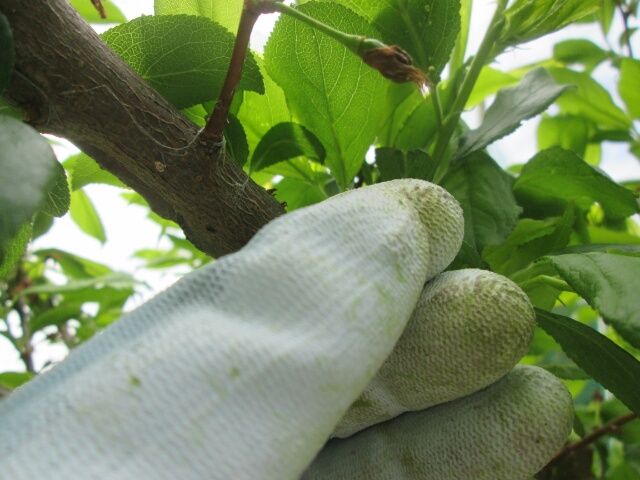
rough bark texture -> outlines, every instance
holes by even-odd
[[[16,67],[6,97],[27,111],[29,123],[43,133],[50,133],[67,138],[92,157],[102,166],[145,197],[155,212],[180,224],[191,241],[208,254],[219,256],[240,249],[261,226],[282,213],[282,208],[274,198],[254,183],[229,159],[219,153],[219,149],[197,137],[198,129],[149,86],[103,43],[93,30],[65,0],[0,0],[0,11],[10,20],[16,43]]]

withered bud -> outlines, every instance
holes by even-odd
[[[386,45],[374,39],[365,39],[360,49],[360,55],[364,62],[371,67],[377,70],[386,78],[398,83],[403,83],[412,82],[421,87],[428,81],[427,75],[421,70],[413,65],[412,58],[408,53],[398,46],[394,45]]]

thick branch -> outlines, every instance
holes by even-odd
[[[0,0],[0,9],[8,18],[14,32],[17,60],[11,84],[5,96],[28,112],[30,123],[40,131],[65,137],[94,158],[102,166],[145,197],[156,212],[179,223],[193,243],[208,254],[219,256],[240,249],[261,226],[282,213],[282,208],[274,198],[254,183],[229,159],[221,155],[215,145],[197,137],[197,129],[118,58],[65,0]]]

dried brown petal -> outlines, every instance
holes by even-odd
[[[377,70],[386,78],[398,83],[403,83],[412,82],[421,87],[428,81],[427,77],[423,71],[413,65],[410,55],[401,48],[395,45],[372,48],[362,53],[362,58],[368,65]]]

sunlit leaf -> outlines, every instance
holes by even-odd
[[[242,9],[243,4],[243,0],[155,0],[154,5],[155,15],[173,15],[178,14],[197,15],[206,17],[225,27],[229,31],[235,34],[237,30]]]
[[[69,175],[71,187],[73,191],[80,189],[89,184],[102,184],[114,186],[122,188],[127,188],[119,179],[109,172],[103,169],[90,157],[83,153],[79,153],[70,157],[62,163]]]
[[[621,63],[620,72],[620,78],[618,86],[620,94],[626,105],[628,111],[635,119],[640,119],[640,61],[630,58],[624,58]]]
[[[327,36],[289,17],[280,17],[265,49],[265,62],[269,74],[284,89],[289,106],[300,122],[317,136],[327,151],[326,163],[342,188],[346,188],[364,161],[365,154],[376,136],[383,111],[382,99],[386,90],[387,81],[339,43]],[[312,3],[298,7],[309,15],[345,32],[361,35],[375,35],[375,31],[365,20],[341,5],[322,3]]]
[[[106,236],[105,231],[99,216],[92,202],[83,190],[76,190],[71,195],[71,200],[70,213],[71,217],[78,227],[85,233],[102,243],[106,242]]]
[[[182,108],[216,99],[222,86],[228,67],[234,42],[234,35],[208,18],[195,16],[180,15],[143,16],[103,33],[103,40],[120,56],[144,79],[177,107]],[[264,88],[258,67],[252,56],[248,54],[239,88],[263,92]]]
[[[602,129],[623,130],[629,129],[631,122],[627,115],[613,101],[610,95],[605,88],[594,80],[588,73],[575,71],[564,68],[553,67],[548,70],[555,80],[561,84],[574,86],[575,88],[568,89],[556,102],[563,113],[582,116],[592,121]]]
[[[536,69],[525,76],[517,87],[502,90],[498,93],[494,102],[487,111],[482,124],[478,129],[467,132],[461,137],[459,151],[455,154],[460,158],[482,149],[493,142],[514,131],[520,126],[521,122],[542,112],[550,105],[566,90],[566,86],[558,85],[550,75],[543,69]]]
[[[505,13],[507,24],[501,39],[506,45],[514,45],[530,41],[560,29],[574,22],[597,12],[600,6],[600,0],[516,0]]]
[[[399,45],[412,56],[414,63],[426,71],[432,67],[436,74],[440,73],[449,59],[457,36],[460,30],[460,0],[337,0],[371,22],[381,34],[381,40],[389,44]]]
[[[98,11],[90,0],[70,0],[70,3],[87,22],[100,24],[109,23],[123,23],[127,21],[127,19],[118,7],[110,0],[101,0],[101,3],[104,8],[107,17],[102,19]]]
[[[525,165],[514,186],[514,191],[517,199],[525,208],[525,213],[539,217],[560,213],[569,205],[573,204],[587,212],[594,202],[598,202],[609,219],[623,219],[638,212],[639,206],[632,192],[616,183],[604,174],[590,166],[572,152],[555,147],[540,152]]]
[[[609,54],[594,43],[585,39],[572,39],[560,42],[554,45],[553,55],[555,59],[566,64],[579,64],[584,65],[587,69],[591,70],[608,58]]]

